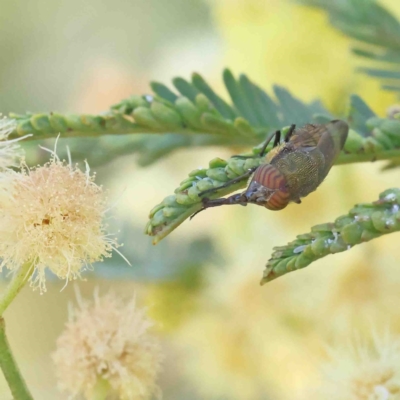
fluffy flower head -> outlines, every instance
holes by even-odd
[[[162,358],[159,343],[147,332],[153,324],[146,316],[146,310],[137,307],[134,297],[128,304],[111,292],[100,298],[96,293],[93,303],[80,300],[79,308],[71,310],[70,318],[65,330],[57,342],[57,349],[53,355],[60,389],[70,392],[73,397],[81,393],[90,400],[99,381],[106,381],[112,390],[108,394],[122,400],[140,400],[151,399],[153,394],[160,398],[160,392],[155,382],[161,364]]]
[[[24,138],[13,139],[15,140],[9,140],[8,138],[10,134],[16,127],[16,121],[12,119],[2,118],[0,120],[0,171],[4,170],[12,166],[17,166],[19,162],[18,161],[24,154],[17,141]]]
[[[381,339],[375,338],[370,345],[358,343],[351,348],[332,351],[332,363],[326,367],[326,376],[330,379],[327,383],[321,390],[323,398],[328,398],[334,400],[394,400],[400,398],[400,341],[387,335]]]
[[[31,169],[25,166],[19,174],[9,170],[3,174],[4,178],[0,195],[0,256],[2,260],[0,266],[13,270],[28,262],[32,263],[34,271],[30,281],[33,286],[45,291],[45,268],[47,267],[61,279],[71,280],[79,276],[81,270],[94,262],[110,256],[112,248],[117,246],[115,241],[104,234],[105,226],[101,223],[106,207],[106,201],[101,187],[94,183],[94,177],[72,166],[53,158],[48,164]]]

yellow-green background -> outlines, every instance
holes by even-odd
[[[129,295],[135,292],[159,324],[158,331],[166,353],[165,368],[159,382],[166,399],[294,400],[315,398],[312,394],[320,382],[321,368],[326,361],[326,346],[344,343],[357,331],[364,333],[390,331],[400,335],[400,251],[398,235],[391,235],[357,247],[348,252],[325,258],[302,271],[288,275],[263,287],[257,285],[273,246],[284,244],[314,224],[332,220],[358,202],[375,200],[381,190],[398,185],[399,170],[380,173],[381,163],[335,167],[316,193],[276,214],[258,207],[237,207],[208,210],[190,222],[186,222],[166,240],[164,248],[185,246],[188,239],[210,235],[221,260],[202,265],[201,278],[161,279],[108,279],[91,276],[78,284],[83,296],[91,297],[95,285],[105,292],[111,287],[118,293]],[[359,93],[381,116],[396,100],[393,95],[381,91],[377,82],[353,71],[361,62],[350,55],[348,39],[332,29],[323,13],[298,6],[286,0],[130,0],[96,1],[2,0],[0,18],[0,112],[48,111],[97,113],[128,95],[150,92],[148,82],[153,79],[166,83],[175,76],[189,77],[192,71],[200,72],[222,94],[221,71],[226,65],[236,73],[244,72],[265,89],[280,83],[302,100],[322,99],[332,112],[344,112],[349,93]],[[58,393],[50,354],[67,318],[67,304],[75,298],[73,283],[60,293],[64,283],[52,281],[43,296],[26,287],[5,314],[12,348],[35,398],[40,400],[67,399],[67,395]],[[124,239],[126,249],[144,241],[139,230],[144,226],[150,208],[172,192],[187,173],[217,156],[229,157],[228,149],[209,148],[180,150],[146,169],[136,166],[134,157],[125,157],[104,167],[96,168],[99,180],[110,190],[110,202],[120,199],[115,208],[116,227],[123,222],[137,229]],[[383,3],[400,17],[400,4],[395,0],[387,0]],[[5,381],[0,379],[0,399],[11,399]],[[167,261],[159,256],[157,263],[174,264],[175,252],[169,252]],[[132,268],[139,270],[145,266],[135,262]],[[151,260],[153,252],[143,255]]]

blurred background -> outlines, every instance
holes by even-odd
[[[326,347],[346,344],[355,332],[379,334],[388,329],[395,335],[400,335],[399,289],[400,277],[398,236],[390,235],[340,254],[321,259],[307,268],[260,287],[259,280],[273,247],[284,244],[316,224],[333,220],[359,202],[374,201],[382,190],[398,185],[398,171],[381,172],[382,163],[335,166],[322,186],[301,203],[276,214],[255,206],[211,209],[183,225],[155,248],[142,232],[150,208],[172,192],[187,173],[216,157],[227,158],[233,153],[227,149],[209,147],[205,149],[181,149],[145,168],[137,165],[136,156],[125,156],[104,165],[96,165],[97,181],[109,190],[110,203],[116,203],[111,228],[118,230],[123,252],[133,265],[129,268],[117,254],[77,284],[84,297],[91,297],[96,285],[104,293],[110,288],[127,297],[134,293],[156,321],[166,356],[164,371],[158,380],[166,399],[291,400],[317,398],[312,395],[324,382],[321,370],[327,361]],[[301,99],[309,101],[319,97],[333,114],[344,113],[350,93],[358,93],[381,117],[397,99],[392,93],[381,91],[378,82],[354,71],[361,62],[349,53],[350,40],[332,28],[323,12],[295,4],[288,0],[144,0],[121,1],[2,0],[0,20],[0,110],[3,114],[48,111],[83,113],[98,113],[131,94],[148,94],[150,79],[167,83],[175,76],[189,77],[193,71],[201,73],[218,93],[224,95],[221,74],[224,67],[229,67],[236,74],[243,72],[266,90],[276,83],[284,86]],[[35,398],[43,400],[68,398],[57,391],[50,355],[67,319],[67,304],[75,299],[73,283],[60,292],[65,283],[49,278],[48,291],[43,295],[25,288],[6,313],[10,343]],[[380,2],[400,18],[400,3],[396,0]],[[0,399],[11,399],[5,381],[0,377]],[[30,158],[41,155],[32,146]],[[45,146],[52,147],[54,142],[48,139]]]

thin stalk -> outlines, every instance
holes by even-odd
[[[5,292],[0,297],[0,316],[2,316],[4,312],[28,280],[32,273],[34,269],[31,262],[27,262],[20,267],[16,272],[13,277],[11,281],[6,288]]]
[[[5,327],[5,323],[4,319],[0,316],[0,366],[11,391],[14,400],[33,400],[33,398],[29,391],[21,374],[13,356],[6,336]]]
[[[111,385],[110,385],[109,381],[106,380],[99,377],[94,388],[92,393],[91,400],[106,400],[109,393],[111,389]]]
[[[353,163],[364,162],[369,162],[387,160],[395,158],[400,158],[400,149],[392,149],[394,150],[389,150],[372,153],[368,154],[364,153],[361,154],[357,153],[351,154],[341,153],[335,163],[335,165],[340,165]]]

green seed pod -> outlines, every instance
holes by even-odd
[[[32,125],[35,129],[35,130],[42,131],[47,133],[52,132],[52,129],[49,120],[48,116],[45,114],[37,114],[30,118],[30,120]]]
[[[189,174],[190,177],[201,177],[199,178],[206,177],[207,175],[207,170],[203,168],[199,169],[197,169],[193,171],[192,170]]]
[[[340,234],[339,233],[335,234],[337,235],[336,237],[330,245],[330,252],[333,254],[344,251],[349,248],[350,245],[344,242]]]
[[[184,97],[180,97],[174,102],[181,115],[184,121],[190,126],[198,129],[202,129],[201,116],[201,112],[188,98]]]
[[[348,136],[346,141],[344,145],[344,148],[345,152],[352,153],[356,153],[362,150],[363,148],[364,142],[364,138],[352,129],[349,129]]]
[[[207,179],[203,179],[199,181],[198,180],[197,187],[200,192],[208,190],[214,187],[213,182]]]
[[[307,244],[305,244],[305,247],[302,253],[302,256],[308,258],[313,259],[315,254],[313,253],[312,246]]]
[[[176,207],[180,206],[179,205],[176,200],[176,196],[174,195],[170,195],[165,198],[162,203],[167,206]]]
[[[296,268],[296,257],[291,257],[290,259],[289,257],[289,261],[286,264],[286,270],[289,271],[294,271]]]
[[[223,118],[208,112],[203,113],[201,118],[202,126],[214,132],[223,133],[234,135],[238,135],[238,132],[233,125],[231,121],[225,120]]]
[[[346,215],[344,216],[338,217],[335,221],[335,228],[339,229],[347,225],[352,223],[354,220],[355,219],[351,217]]]
[[[124,114],[131,114],[133,110],[139,107],[149,107],[149,103],[141,96],[138,96],[134,95],[129,98],[122,101],[112,106],[111,107],[112,110],[117,111]]]
[[[305,267],[309,265],[313,260],[313,258],[309,258],[305,256],[302,254],[300,254],[297,258],[294,265],[295,265],[295,269],[300,269]],[[283,268],[283,265],[282,266]]]
[[[73,130],[80,131],[85,131],[85,128],[82,123],[81,116],[79,115],[68,115],[68,119],[66,119],[66,122],[68,126],[68,128]]]
[[[360,242],[363,230],[362,226],[356,222],[353,222],[343,227],[342,231],[341,229],[341,234],[343,239],[345,243],[352,245],[354,245]]]
[[[258,167],[258,166],[262,164],[263,160],[259,158],[247,158],[244,163],[243,170],[246,171],[252,168]]]
[[[383,145],[379,143],[376,139],[372,137],[369,137],[365,139],[363,149],[366,154],[373,154],[377,152],[381,151],[384,149]]]
[[[49,122],[53,130],[57,131],[62,133],[67,131],[68,127],[64,117],[61,114],[57,113],[51,113],[49,116]]]
[[[172,129],[172,130],[176,129],[181,130],[183,127],[183,122],[182,118],[176,111],[164,104],[158,101],[154,101],[151,105],[150,109],[155,119],[159,122],[166,128]]]
[[[201,93],[197,95],[196,94],[195,103],[197,107],[200,111],[202,113],[206,112],[210,112],[214,114],[217,113],[213,105],[212,104],[204,94]]]
[[[325,255],[329,254],[330,250],[329,245],[330,245],[329,240],[328,238],[319,238],[321,239],[317,239],[312,242],[311,247],[313,254],[319,257],[323,257]]]
[[[335,224],[333,223],[322,223],[324,224],[319,224],[314,226],[311,228],[311,232],[333,232],[331,231],[335,228]],[[309,234],[304,234],[307,235],[311,235]]]
[[[376,141],[382,145],[384,149],[389,150],[394,148],[395,147],[393,141],[382,131],[378,128],[375,128],[372,132],[373,137],[377,140]]]
[[[380,125],[380,129],[385,133],[394,138],[396,137],[400,139],[400,121],[399,121],[395,119],[382,119]]]
[[[214,180],[216,180],[220,182],[225,182],[229,180],[229,179],[226,174],[225,169],[226,168],[212,168],[214,169],[209,169],[207,172],[207,176]]]
[[[152,218],[152,225],[154,226],[158,226],[164,223],[165,221],[165,217],[163,211],[163,209],[161,209],[157,211]]]
[[[36,130],[35,129],[32,125],[29,119],[25,121],[19,121],[18,125],[16,129],[18,136],[24,136],[28,134],[35,133]]]
[[[392,189],[390,189],[386,190],[380,194],[379,199],[381,200],[378,202],[393,203],[400,204],[400,189],[396,188]]]
[[[188,206],[193,204],[193,200],[188,196],[187,191],[183,192],[180,192],[176,193],[176,200],[178,204]]]
[[[365,123],[368,129],[372,131],[375,128],[380,128],[382,120],[382,118],[376,117],[371,117],[373,118],[369,118]]]
[[[164,200],[163,202],[157,205],[151,209],[150,213],[149,214],[149,218],[152,218],[158,211],[163,209],[165,206]]]
[[[174,218],[181,214],[182,212],[182,207],[178,208],[179,207],[164,207],[163,209],[163,213],[164,217],[173,218]]]
[[[143,107],[139,107],[133,110],[133,116],[136,122],[141,125],[149,128],[155,131],[161,131],[163,130],[163,126],[154,118],[153,114],[149,108]]]
[[[304,240],[305,242],[313,240],[315,237],[315,235],[311,233],[307,233],[303,234],[300,234],[295,237],[300,240]],[[285,248],[288,246],[282,246]]]
[[[376,231],[372,232],[374,231],[364,230],[361,237],[361,242],[366,242],[370,240],[374,239],[381,236],[383,234],[381,233]]]
[[[188,195],[189,197],[192,201],[192,203],[199,202],[201,200],[198,195],[199,194],[199,190],[198,190],[197,186],[192,186],[192,187],[188,189]]]
[[[183,185],[183,184],[196,182],[199,179],[195,176],[190,176],[179,183],[181,184],[179,185]]]
[[[244,168],[245,160],[237,158],[230,158],[232,159],[228,160],[228,164],[227,168],[234,172],[237,176],[243,175],[245,171]]]
[[[375,229],[380,232],[386,232],[390,229],[389,228],[387,224],[387,219],[383,211],[376,211],[371,214],[371,220]]]
[[[217,157],[217,158],[212,159],[209,163],[209,168],[215,168],[226,167],[228,165],[227,161],[226,161],[222,159]]]
[[[193,180],[188,180],[185,182],[181,183],[179,187],[176,190],[175,188],[175,193],[181,192],[193,186]]]
[[[257,134],[251,126],[248,121],[241,117],[239,117],[234,120],[234,125],[237,131],[241,136],[246,137],[252,137],[257,136]]]

